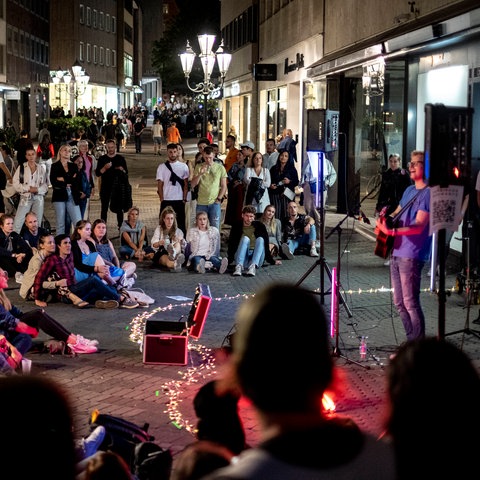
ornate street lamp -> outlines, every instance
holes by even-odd
[[[215,53],[212,49],[216,39],[216,35],[200,34],[198,38],[201,53],[197,55],[193,50],[187,39],[186,52],[179,54],[183,70],[187,83],[188,88],[193,92],[204,94],[203,130],[204,137],[207,131],[207,99],[209,94],[221,90],[231,61],[231,54],[224,51],[223,39]],[[198,83],[194,88],[189,83],[190,72],[191,73],[195,59],[198,55],[203,69],[204,77],[203,82]],[[216,60],[220,73],[220,85],[215,85],[211,80],[211,76]]]
[[[90,78],[86,71],[81,66],[77,60],[71,68],[71,74],[69,70],[65,70],[60,67],[56,70],[50,71],[50,76],[55,87],[61,93],[63,85],[65,88],[65,92],[74,99],[74,115],[76,115],[78,97],[82,96],[85,92]]]

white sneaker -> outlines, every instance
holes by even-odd
[[[174,268],[170,270],[172,271],[170,272],[177,272],[177,273],[182,271],[182,266],[185,260],[185,256],[183,254],[179,254],[174,261]]]
[[[16,283],[22,284],[23,280],[23,274],[20,272],[16,272],[15,275],[15,279]]]
[[[390,266],[390,260],[386,260],[383,265],[386,266]]]
[[[242,265],[238,264],[237,266],[236,264],[235,270],[233,274],[233,276],[240,276],[242,275],[242,271],[243,269]]]
[[[196,271],[199,273],[204,274],[206,269],[205,266],[205,259],[201,258],[199,261],[198,265],[197,263]]]
[[[76,334],[77,342],[79,344],[91,345],[96,346],[99,344],[99,341],[95,339],[91,340],[84,337],[80,335]]]
[[[310,256],[313,257],[318,257],[318,253],[316,248],[313,244],[310,250]]]
[[[251,264],[248,269],[246,275],[249,276],[255,276],[256,272],[256,266],[255,264]]]
[[[287,259],[292,260],[294,257],[293,253],[291,252],[287,243],[282,243],[281,248],[282,252],[285,256]]]
[[[222,257],[221,264],[219,269],[219,273],[221,274],[224,274],[228,267],[228,258],[224,257],[223,259]]]

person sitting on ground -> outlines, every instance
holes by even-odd
[[[145,225],[139,218],[140,213],[138,207],[134,206],[127,211],[127,218],[122,224],[120,229],[121,243],[119,250],[120,257],[125,260],[133,259],[137,259],[141,261],[145,258],[149,259],[153,258],[154,249],[148,245],[147,230]]]
[[[49,315],[42,309],[37,309],[24,313],[12,303],[5,293],[5,285],[8,277],[5,271],[0,268],[0,317],[13,324],[13,320],[8,316],[12,316],[18,320],[15,331],[27,334],[34,338],[38,336],[38,330],[41,330],[55,339],[63,342],[69,347],[71,352],[77,354],[86,354],[98,352],[97,346],[99,342],[96,340],[90,340],[78,334],[74,334],[68,330],[61,324]]]
[[[228,266],[228,259],[219,257],[220,243],[220,234],[217,228],[210,226],[207,213],[205,212],[196,213],[195,226],[189,229],[188,228],[186,240],[190,249],[190,253],[187,263],[187,268],[198,273],[205,273],[206,269],[213,269],[221,274],[225,273]]]
[[[316,239],[316,231],[315,222],[312,217],[298,213],[298,207],[295,201],[288,202],[288,217],[283,220],[282,225],[283,235],[281,249],[284,256],[290,260],[294,258],[294,254],[300,248],[305,246],[309,249],[311,257],[318,257],[318,253],[315,245]]]
[[[14,276],[17,283],[21,283],[24,273],[28,267],[28,263],[33,254],[32,249],[18,233],[14,231],[14,216],[5,214],[0,217],[0,267],[7,271],[10,277]]]
[[[174,272],[180,272],[186,256],[182,253],[184,242],[183,232],[179,229],[177,225],[175,212],[172,207],[168,206],[160,213],[160,225],[155,230],[150,244],[155,251],[152,261],[153,265],[167,268]]]
[[[255,220],[256,208],[250,205],[246,205],[242,211],[242,220],[233,224],[228,243],[228,259],[231,264],[234,260],[236,264],[233,276],[241,276],[243,271],[248,265],[247,276],[255,276],[256,268],[262,267],[265,260],[272,265],[281,265],[281,261],[273,259],[270,253],[268,236],[265,225],[261,222]]]
[[[91,238],[91,225],[89,221],[81,220],[76,225],[71,238],[72,242],[72,250],[74,261],[76,281],[80,281],[92,275],[98,275],[108,285],[115,288],[119,287],[118,281],[124,273],[122,269],[112,272],[117,276],[113,277],[110,269],[96,249],[94,241]]]
[[[82,480],[132,480],[130,469],[125,460],[118,454],[112,451],[98,451],[89,458],[84,472],[81,475]]]
[[[236,330],[233,348],[222,378],[226,388],[240,388],[241,393],[251,402],[260,419],[262,439],[258,446],[244,450],[230,466],[214,472],[204,479],[258,479],[267,480],[280,478],[284,480],[349,478],[359,480],[384,480],[396,478],[393,450],[390,445],[364,432],[350,419],[329,418],[322,408],[322,398],[326,389],[332,386],[334,375],[327,316],[315,293],[289,283],[281,284],[275,283],[261,289],[242,303],[236,315]],[[290,336],[285,334],[298,312],[301,304],[307,335],[299,342],[292,342]]]
[[[47,257],[55,253],[56,247],[53,235],[49,234],[41,236],[38,243],[38,246],[29,262],[28,267],[23,277],[23,281],[20,287],[19,295],[26,300],[34,300],[36,305],[43,308],[47,306],[47,302],[40,300],[35,300],[34,295],[34,291],[33,287],[36,275]],[[86,308],[90,304],[75,295],[66,288],[61,286],[58,293],[67,297],[77,308]],[[51,283],[55,281],[53,279],[47,287],[52,289],[55,287]]]
[[[280,248],[282,241],[282,228],[281,221],[275,217],[275,206],[271,205],[267,205],[260,219],[260,220],[266,227],[269,239],[269,249],[273,258],[277,257],[280,252]]]
[[[103,282],[98,275],[91,275],[77,283],[75,279],[75,270],[70,237],[66,234],[60,234],[55,237],[55,242],[57,249],[56,253],[47,257],[41,267],[35,278],[34,287],[34,297],[37,304],[39,300],[44,302],[51,301],[65,301],[65,297],[59,294],[59,287],[63,287],[67,288],[74,294],[98,308],[107,309],[118,308],[120,301],[122,308],[132,308],[129,303],[124,307],[126,295],[122,293],[118,293],[115,288],[110,287]],[[58,276],[58,280],[51,281],[52,276]]]
[[[24,240],[28,243],[32,250],[34,252],[38,245],[39,238],[44,235],[48,234],[47,230],[38,224],[38,219],[37,215],[33,212],[26,213],[24,224],[21,229],[20,234]]]
[[[129,261],[127,261],[120,263],[114,247],[112,243],[108,238],[107,233],[107,225],[102,219],[98,219],[93,222],[91,233],[91,239],[95,242],[95,246],[97,251],[103,259],[105,263],[110,269],[110,276],[113,278],[119,277],[119,283],[125,287],[132,287],[135,282],[136,274],[136,263]]]
[[[202,440],[187,445],[178,455],[170,480],[201,480],[207,475],[219,469],[229,465],[234,457],[234,454],[224,446],[218,443],[206,440]]]
[[[477,437],[480,426],[480,420],[475,407],[480,404],[480,378],[477,370],[468,356],[452,343],[432,337],[425,337],[406,342],[399,349],[391,360],[387,370],[387,387],[389,406],[389,414],[386,424],[386,433],[392,441],[396,455],[398,479],[455,478],[474,478],[478,466],[477,461],[478,445],[473,439]],[[435,458],[424,454],[426,444],[430,451],[435,453]],[[452,410],[452,401],[459,407]]]

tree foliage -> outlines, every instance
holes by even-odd
[[[194,0],[176,0],[180,12],[167,27],[162,39],[155,41],[152,50],[152,65],[162,79],[163,90],[172,93],[189,93],[178,54],[184,51],[188,39],[194,51],[198,54],[199,50],[197,39],[197,34],[208,33],[217,34],[217,43],[219,42],[220,24],[220,0],[205,0],[201,2]],[[190,78],[191,83],[200,82],[203,76],[201,64],[196,59]]]

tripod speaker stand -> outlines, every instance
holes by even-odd
[[[324,208],[324,153],[319,151],[314,152],[307,152],[312,172],[318,172],[316,179],[315,205],[319,213],[320,227],[320,250],[318,259],[313,263],[297,282],[296,286],[301,285],[306,278],[318,267],[320,268],[320,292],[314,292],[319,294],[321,298],[321,304],[323,305],[326,297],[324,296],[332,292],[325,292],[325,272],[331,283],[331,287],[333,290],[332,277],[332,271],[325,258],[324,254],[325,248],[324,244],[325,240],[325,225],[324,221],[325,217]],[[339,301],[345,308],[350,319],[353,315],[346,302],[342,292],[338,292],[338,297]]]

